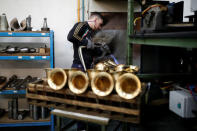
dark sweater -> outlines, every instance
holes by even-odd
[[[67,37],[68,41],[72,42],[73,43],[74,55],[73,64],[81,64],[80,58],[79,57],[78,50],[79,46],[87,46],[88,42],[87,38],[91,40],[92,34],[93,36],[93,31],[90,27],[87,22],[78,22],[80,23],[76,23],[70,31]],[[94,50],[83,48],[85,49],[82,49],[84,61],[86,65],[87,70],[88,69],[90,68],[93,61],[93,57],[97,55],[100,55],[101,53],[100,49],[94,49]]]

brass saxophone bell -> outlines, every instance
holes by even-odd
[[[118,72],[120,73],[116,73],[115,72],[114,77],[116,81],[115,87],[116,91],[120,97],[121,97],[125,99],[132,99],[139,95],[139,94],[141,91],[141,83],[138,77],[135,75],[131,73],[124,73]]]
[[[56,68],[52,69],[48,69],[46,70],[47,76],[47,80],[48,84],[50,87],[51,88],[55,90],[59,90],[61,89],[66,85],[67,81],[67,71],[63,69],[59,68]]]
[[[91,77],[91,86],[93,93],[99,96],[106,96],[110,94],[113,90],[114,86],[114,82],[113,77],[109,73],[101,71],[96,71],[92,70],[90,71],[89,69],[88,74],[90,79]]]
[[[73,93],[77,94],[81,94],[83,93],[87,90],[89,82],[88,76],[83,72],[80,70],[74,69],[72,69],[68,71],[68,84],[69,88]]]

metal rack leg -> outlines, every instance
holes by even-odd
[[[101,125],[101,131],[106,131],[106,126],[105,125]]]
[[[54,116],[55,115],[51,114],[51,131],[55,131],[54,120]]]
[[[57,128],[56,127],[57,131],[61,131],[61,118],[58,116],[56,116],[56,120],[57,126],[56,124]]]

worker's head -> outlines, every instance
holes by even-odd
[[[93,30],[100,30],[102,28],[104,21],[104,17],[99,13],[96,12],[92,13],[92,14],[89,19],[88,22],[88,23]]]

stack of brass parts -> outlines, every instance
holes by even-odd
[[[118,72],[124,72],[135,73],[139,71],[139,68],[136,66],[131,65],[117,64],[111,60],[106,60],[108,61],[99,62],[99,63],[95,65],[94,69],[97,70],[103,71],[111,73]]]
[[[106,96],[112,93],[114,87],[116,91],[119,96],[125,99],[132,99],[136,97],[141,91],[141,83],[139,79],[134,73],[135,73],[140,70],[139,69],[138,67],[130,65],[117,65],[112,61],[106,61],[102,63],[98,63],[95,67],[95,69],[91,69],[86,72],[88,73],[85,73],[77,69],[63,69],[59,68],[51,69],[46,69],[47,78],[48,84],[51,88],[55,90],[59,90],[63,88],[67,85],[72,92],[76,94],[81,94],[85,92],[88,88],[90,85],[93,92],[93,93],[99,96]]]

